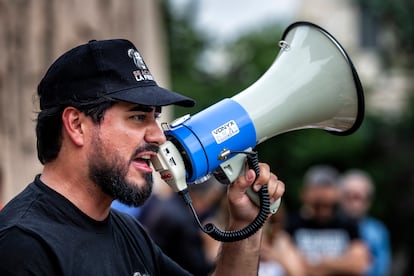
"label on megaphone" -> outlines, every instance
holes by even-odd
[[[220,144],[224,142],[240,132],[237,123],[233,120],[229,120],[231,121],[227,122],[215,129],[211,132],[217,144]]]

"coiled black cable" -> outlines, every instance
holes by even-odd
[[[197,214],[192,204],[192,201],[187,189],[179,193],[183,198],[186,203],[190,208],[193,214],[195,219],[201,230],[216,240],[223,242],[232,242],[239,241],[245,239],[249,237],[258,231],[264,224],[267,218],[270,213],[270,201],[268,193],[267,187],[265,184],[258,193],[260,201],[259,212],[258,214],[251,224],[244,228],[239,230],[231,231],[223,231],[219,229],[213,224],[209,223],[203,226],[199,219]],[[247,155],[247,160],[249,167],[255,171],[256,177],[253,183],[256,181],[260,174],[259,162],[256,152],[231,152],[234,153],[242,153]]]

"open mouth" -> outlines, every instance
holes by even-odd
[[[141,157],[137,159],[140,161],[145,163],[149,166],[150,165],[150,161],[151,157],[150,155],[143,155],[145,156],[141,156]]]
[[[152,172],[152,168],[150,167],[151,161],[150,163],[151,156],[155,154],[155,153],[144,153],[140,154],[134,159],[132,163],[133,163],[134,167],[141,171],[148,172]]]

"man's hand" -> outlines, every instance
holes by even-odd
[[[236,181],[231,184],[228,190],[228,194],[230,215],[229,227],[233,230],[244,227],[251,223],[258,214],[258,207],[250,200],[245,191],[252,185],[256,175],[253,169],[248,169],[245,174],[236,179]],[[285,190],[285,186],[283,182],[278,179],[275,174],[271,173],[268,165],[264,163],[259,163],[260,171],[260,175],[253,186],[253,190],[257,192],[261,189],[263,185],[267,185],[270,199],[270,202],[273,203],[282,196]]]
[[[268,185],[269,196],[272,203],[281,197],[285,191],[285,187],[284,183],[277,179],[276,175],[270,172],[268,164],[260,163],[260,175],[253,185],[256,175],[254,171],[250,169],[246,171],[245,175],[239,177],[230,185],[228,191],[229,213],[229,225],[227,230],[238,230],[243,228],[250,224],[255,218],[259,211],[258,207],[252,202],[246,193],[246,191],[252,184],[254,192],[260,190],[263,185]],[[259,258],[262,230],[260,230],[250,237],[240,241],[223,243],[217,262],[216,269],[214,275],[258,275]]]

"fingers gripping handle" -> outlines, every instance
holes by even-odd
[[[261,188],[261,190],[257,193],[259,201],[258,205],[259,207],[259,212],[255,219],[251,223],[251,224],[242,229],[234,231],[222,231],[215,226],[216,225],[210,223],[201,228],[202,230],[213,238],[219,241],[226,242],[232,242],[242,240],[249,237],[258,231],[265,223],[270,212],[270,204],[268,191],[266,185]],[[249,167],[253,169],[256,174],[256,178],[254,183],[260,174],[259,161],[258,163],[257,153],[249,151],[250,152],[242,152],[247,155],[247,158]]]
[[[256,181],[260,174],[259,162],[258,161],[257,152],[252,152],[247,155],[247,162],[250,168],[254,170],[256,174],[256,178],[254,182]],[[255,192],[252,187],[251,185],[247,190],[247,193],[249,197],[256,205],[260,207],[261,201],[259,193]],[[277,200],[269,206],[270,213],[275,214],[280,206],[281,202],[281,198]]]
[[[254,182],[252,183],[254,183],[259,176],[260,175],[260,171],[258,159],[257,154],[256,152],[252,152],[247,155],[247,162],[250,168],[254,170],[256,174],[256,178]],[[260,197],[261,195],[253,190],[252,186],[251,186],[247,189],[247,193],[249,197],[256,205],[260,207],[261,205],[261,201]],[[279,207],[281,202],[281,198],[279,198],[279,199],[270,205],[269,208],[270,213],[275,214],[277,211]]]
[[[257,152],[252,151],[252,149],[250,148],[245,151],[229,152],[232,154],[236,154],[228,160],[222,163],[218,169],[214,173],[217,179],[221,182],[225,184],[229,184],[235,180],[239,176],[245,173],[244,171],[247,155],[247,163],[250,169],[254,170],[256,174],[256,178],[253,184],[260,175],[259,160],[258,162]],[[255,192],[251,186],[247,189],[247,193],[250,199],[259,207],[261,206],[260,203],[259,193]],[[280,206],[281,199],[279,199],[271,204],[270,205],[270,213],[275,214]]]
[[[247,193],[250,199],[258,206],[260,206],[260,199],[259,194],[252,189],[252,187],[250,187],[247,189]],[[270,212],[270,213],[275,214],[278,210],[280,206],[281,202],[281,198],[280,198],[274,202],[269,206]]]

